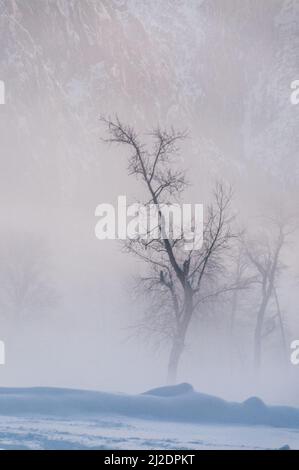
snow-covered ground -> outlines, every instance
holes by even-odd
[[[40,388],[26,389],[0,389],[0,449],[202,449],[277,449],[287,445],[292,449],[299,449],[299,409],[287,407],[269,407],[257,398],[252,398],[242,403],[227,402],[219,398],[195,392],[189,384],[182,384],[177,386],[155,389],[140,395],[131,395],[63,389]]]
[[[277,449],[287,444],[293,449],[299,449],[299,429],[274,428],[262,426],[247,426],[207,425],[183,423],[172,423],[113,416],[107,416],[92,420],[77,420],[45,418],[15,418],[0,416],[0,449],[178,449]]]

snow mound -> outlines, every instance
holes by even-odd
[[[0,415],[17,417],[24,416],[45,416],[49,417],[90,419],[105,415],[114,415],[163,421],[179,422],[208,423],[248,425],[264,425],[299,429],[299,409],[283,406],[267,406],[259,398],[253,397],[242,403],[229,402],[217,397],[197,392],[188,384],[180,384],[179,386],[165,387],[151,390],[145,394],[133,395],[80,390],[51,388],[30,388],[26,389],[8,388],[0,388]]]
[[[143,395],[148,395],[166,397],[176,396],[192,392],[194,392],[194,390],[191,384],[187,383],[182,383],[177,385],[171,386],[167,386],[155,388],[143,393]]]
[[[245,406],[251,409],[260,410],[264,410],[266,407],[265,403],[259,398],[257,397],[251,397],[244,401],[244,406]]]

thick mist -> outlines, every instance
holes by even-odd
[[[6,364],[0,367],[0,386],[48,386],[136,392],[165,384],[169,345],[146,338],[134,328],[141,316],[144,303],[132,297],[133,278],[144,269],[142,263],[124,252],[118,240],[99,241],[95,236],[95,209],[99,203],[116,204],[118,195],[126,195],[128,201],[147,200],[142,184],[128,174],[126,149],[104,144],[105,130],[99,117],[117,115],[148,140],[148,133],[156,125],[188,131],[188,138],[182,143],[178,164],[186,171],[190,184],[182,198],[184,202],[209,204],[214,181],[221,179],[233,187],[233,210],[238,216],[238,224],[254,236],[262,223],[261,217],[282,213],[296,219],[298,215],[298,128],[299,106],[290,103],[291,83],[298,78],[299,6],[295,0],[210,0],[138,1],[0,0],[0,78],[5,84],[5,104],[0,105],[0,183],[1,187],[0,308],[0,337],[6,345]],[[290,364],[291,340],[299,339],[298,288],[299,277],[298,234],[295,229],[281,253],[282,269],[277,287],[286,334],[287,358],[282,351],[278,331],[264,340],[262,371],[258,376],[253,368],[253,339],[256,304],[255,294],[237,310],[238,326],[233,345],[227,329],[230,307],[228,300],[218,302],[193,319],[179,367],[178,382],[190,382],[198,390],[235,400],[258,394],[270,403],[298,404],[299,367]]]

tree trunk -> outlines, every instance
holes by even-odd
[[[185,299],[184,304],[185,304],[183,320],[178,322],[177,329],[177,334],[174,338],[170,353],[169,361],[168,366],[168,375],[167,380],[168,384],[175,384],[177,379],[177,375],[179,362],[184,349],[184,345],[187,332],[192,317],[193,307],[193,295],[192,291],[188,285],[186,285],[185,290]]]
[[[261,352],[262,334],[262,330],[264,322],[264,317],[268,301],[266,298],[264,298],[261,305],[258,313],[256,326],[255,330],[254,341],[254,366],[257,372],[258,371],[259,371],[261,364]]]
[[[233,335],[233,331],[234,329],[237,310],[238,303],[239,293],[238,289],[234,289],[232,296],[232,305],[230,321],[230,336],[232,341]],[[235,281],[236,286],[238,286],[241,280],[241,255],[240,252],[238,257],[237,264],[237,269]]]
[[[279,323],[281,334],[282,343],[284,358],[284,360],[287,364],[287,347],[286,336],[284,328],[283,320],[277,293],[276,289],[274,287],[274,293],[277,310],[278,320],[279,318]]]
[[[169,359],[168,368],[167,383],[170,385],[175,384],[177,380],[177,375],[179,362],[184,348],[183,340],[181,339],[175,339],[172,345]]]
[[[261,332],[260,328],[256,327],[255,331],[254,344],[254,366],[256,371],[259,371],[261,364]]]

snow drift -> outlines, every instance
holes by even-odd
[[[163,387],[151,390],[140,395],[133,395],[68,389],[48,388],[0,388],[0,415],[13,416],[31,416],[35,415],[44,416],[81,418],[90,417],[106,414],[113,415],[121,415],[138,418],[199,423],[237,424],[252,425],[265,425],[278,427],[299,428],[299,409],[285,406],[267,406],[260,398],[252,397],[242,403],[226,401],[217,397],[197,392],[188,384],[181,384],[173,387]]]

